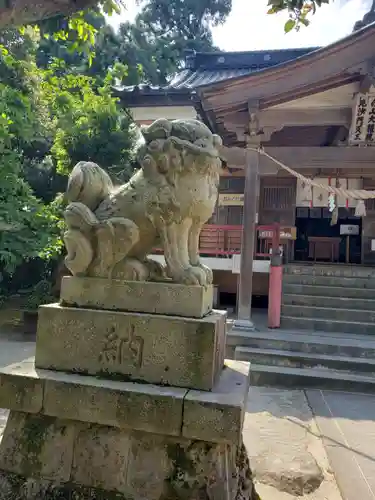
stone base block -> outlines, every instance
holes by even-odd
[[[55,304],[40,307],[39,315],[35,364],[40,368],[94,375],[101,377],[126,381],[144,382],[203,390],[212,390],[223,366],[226,337],[226,311],[214,311],[200,319],[186,318],[168,316],[65,307]]]
[[[78,421],[88,424],[98,424],[123,430],[142,432],[167,436],[206,441],[237,446],[241,440],[242,426],[249,385],[249,363],[227,360],[219,379],[211,392],[162,387],[153,385],[101,380],[94,377],[35,369],[32,358],[17,364],[9,366],[0,370],[0,408],[8,408],[12,411]]]
[[[64,277],[62,281],[60,298],[63,305],[132,312],[146,313],[201,318],[213,310],[213,286],[204,287],[198,286],[189,286],[165,282],[161,283],[153,282],[136,282],[83,277]]]
[[[254,487],[245,448],[242,444],[238,446],[163,436],[140,432],[132,432],[104,426],[16,412],[11,412],[0,447],[0,500],[72,499],[79,500],[181,500],[199,500],[205,498],[213,500],[259,500]]]

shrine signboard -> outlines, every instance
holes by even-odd
[[[243,206],[244,204],[244,194],[236,193],[220,193],[218,197],[218,205],[221,206]]]
[[[375,91],[373,88],[370,93],[364,94],[360,93],[356,97],[351,129],[349,135],[349,145],[363,144],[370,145],[375,144]]]
[[[283,240],[295,240],[296,238],[296,227],[281,227],[280,230],[280,239]],[[273,235],[273,230],[269,229],[270,230],[266,229],[265,230],[261,229],[258,234],[259,238],[262,239],[272,239]]]

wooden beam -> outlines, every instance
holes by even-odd
[[[301,127],[312,126],[328,127],[333,126],[344,127],[350,129],[352,118],[352,108],[348,107],[331,107],[325,108],[294,109],[266,109],[260,110],[257,114],[257,124],[261,138],[262,143],[268,142],[271,138],[272,134],[286,127]],[[235,133],[237,137],[245,141],[245,136],[248,132],[248,120],[244,112],[238,112],[238,113],[226,115],[223,121],[223,127],[226,131]]]
[[[276,128],[291,126],[315,126],[313,125],[326,126],[337,125],[350,127],[352,116],[352,108],[311,108],[309,109],[267,109],[260,112],[259,117],[260,127],[269,127],[276,126]]]
[[[0,4],[0,28],[4,28],[13,26],[17,26],[34,23],[45,19],[59,15],[69,15],[77,11],[85,9],[97,3],[95,0],[2,0]]]
[[[375,57],[375,25],[370,25],[331,45],[284,64],[246,76],[236,78],[200,87],[197,91],[202,100],[202,105],[205,111],[212,111],[217,115],[228,109],[239,106],[249,99],[259,99],[261,107],[265,104],[269,106],[276,103],[290,101],[305,95],[350,83],[357,80],[368,71],[367,66],[367,61]]]
[[[342,169],[365,168],[374,168],[375,164],[375,148],[371,147],[364,148],[354,147],[336,146],[338,147],[266,147],[265,151],[270,155],[294,169],[319,168]],[[272,161],[262,155],[261,163],[262,167],[267,165]]]
[[[259,128],[272,127],[279,129],[291,126],[329,126],[334,125],[350,127],[352,116],[352,109],[347,107],[331,107],[327,108],[321,107],[317,108],[299,109],[265,109],[258,112]],[[244,128],[248,126],[248,117],[246,112],[238,112],[229,114],[224,116],[223,123],[227,130],[238,132],[239,128]]]
[[[375,147],[353,147],[337,146],[335,147],[269,147],[263,148],[266,152],[278,160],[284,163],[291,168],[300,170],[303,169],[322,168],[337,169],[374,169],[375,165]],[[231,168],[243,168],[248,162],[246,149],[237,147],[228,148],[223,146],[219,153]],[[275,168],[275,163],[264,155],[260,155],[260,173],[267,172]]]
[[[229,168],[236,169],[245,169],[245,165],[252,165],[253,154],[252,152],[243,148],[234,147],[230,148],[222,146],[220,150],[220,156],[222,160],[226,162]],[[272,162],[274,164],[268,164],[263,166],[261,170],[261,175],[277,175],[279,168],[276,164]]]

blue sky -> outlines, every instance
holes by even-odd
[[[267,15],[267,0],[233,0],[233,9],[225,24],[213,29],[214,41],[222,50],[229,51],[254,50],[311,46],[324,46],[349,34],[352,30],[355,21],[362,18],[369,8],[372,0],[335,0],[329,5],[325,5],[313,16],[311,25],[307,28],[303,28],[298,32],[293,32],[286,35],[283,31],[283,24],[287,18],[285,14],[273,15]],[[138,10],[135,0],[125,0],[127,7],[120,16],[113,16],[109,22],[115,27],[125,19],[133,20]]]

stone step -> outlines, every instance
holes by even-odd
[[[295,284],[284,282],[283,285],[283,294],[298,294],[314,296],[318,296],[341,297],[344,293],[346,298],[369,299],[375,298],[375,290],[364,288],[351,288],[345,287],[345,292],[342,286],[320,286],[309,284]]]
[[[312,319],[319,319],[332,320],[363,323],[372,323],[373,325],[374,335],[375,333],[375,310],[371,311],[367,310],[347,309],[341,308],[343,309],[328,307],[300,305],[292,305],[288,304],[282,306],[282,317],[294,317]]]
[[[320,331],[329,332],[350,333],[368,335],[375,335],[375,323],[358,322],[352,321],[339,320],[316,318],[311,318],[292,316],[286,316],[282,315],[281,322],[281,326],[283,329],[296,330],[306,330],[319,332]]]
[[[297,368],[324,368],[349,372],[351,371],[357,374],[364,374],[375,377],[375,359],[358,358],[347,356],[320,354],[295,352],[272,349],[263,349],[238,346],[235,350],[235,360],[242,361],[248,361],[257,365],[262,365],[286,367]]]
[[[334,332],[312,332],[306,333],[302,328],[298,331],[274,330],[269,330],[265,332],[245,332],[230,330],[227,336],[227,345],[236,347],[240,346],[253,348],[278,350],[305,353],[342,356],[369,359],[375,359],[375,337],[350,333]]]
[[[282,299],[283,306],[284,305],[315,306],[316,307],[325,307],[341,309],[355,309],[365,311],[375,311],[375,295],[373,299],[355,298],[356,294],[352,297],[328,296],[284,293]],[[343,289],[340,289],[342,294]]]
[[[292,264],[284,266],[284,274],[304,275],[325,276],[348,277],[371,278],[375,278],[375,267],[366,267],[355,265],[345,265],[341,266],[337,265],[323,265],[315,264]]]
[[[300,388],[314,388],[359,392],[375,392],[375,378],[371,376],[327,369],[325,368],[296,368],[275,366],[252,364],[250,374],[250,384],[257,386],[263,386],[286,387],[295,389]]]
[[[375,296],[375,279],[373,278],[348,277],[326,276],[320,276],[287,274],[283,276],[283,284],[293,284],[312,285],[328,287],[336,286],[344,288],[367,289],[371,289]]]

